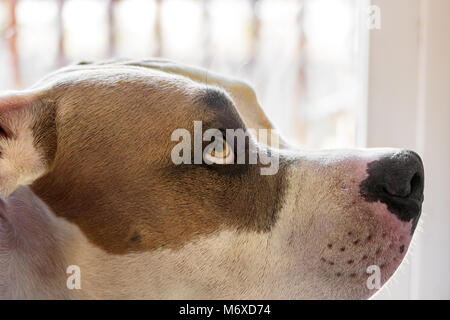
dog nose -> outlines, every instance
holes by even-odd
[[[423,200],[424,180],[424,172],[422,160],[414,151],[405,150],[382,158],[368,164],[368,177],[361,185],[361,194],[369,201],[380,201],[388,206],[389,211],[396,215],[401,221],[409,221],[413,220],[414,227],[420,215]]]

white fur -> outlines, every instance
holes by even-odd
[[[9,112],[8,116],[2,119],[2,125],[8,128],[8,131],[12,132],[12,136],[7,138],[0,138],[0,150],[1,154],[0,161],[0,195],[5,197],[12,193],[18,186],[29,185],[44,173],[46,168],[42,154],[34,145],[34,140],[31,127],[32,121],[32,117],[28,110],[15,110]]]
[[[400,245],[399,235],[407,235],[408,227],[375,216],[387,210],[380,204],[368,205],[359,198],[357,185],[365,175],[366,162],[379,155],[360,152],[356,156],[340,152],[332,156],[319,153],[302,161],[289,172],[289,190],[276,224],[271,231],[266,233],[246,232],[225,229],[213,235],[196,239],[178,250],[160,249],[150,252],[121,255],[111,255],[92,245],[76,226],[54,216],[27,188],[21,189],[4,203],[10,212],[32,201],[41,218],[34,222],[36,228],[30,229],[22,226],[16,233],[16,237],[27,237],[31,239],[41,233],[49,233],[44,245],[5,248],[8,244],[0,242],[0,264],[6,272],[0,280],[0,298],[42,297],[87,298],[110,298],[241,299],[286,298],[290,299],[317,298],[366,298],[376,292],[367,289],[365,271],[368,265],[390,261],[383,276],[383,283],[391,276],[404,256],[397,254],[397,247],[389,249],[389,244]],[[65,270],[70,264],[81,267],[81,290],[69,290],[66,286]],[[34,275],[35,269],[54,267],[55,276],[47,278]],[[359,199],[358,207],[365,206],[364,213],[357,210],[346,212],[342,210],[353,199]],[[342,181],[346,188],[336,190],[335,179],[343,176],[349,178]],[[363,243],[363,239],[369,231],[373,233],[373,241]],[[381,235],[381,231],[393,228],[384,239]],[[360,238],[362,243],[355,245],[351,242],[355,237]],[[371,257],[366,261],[356,260],[365,254]],[[323,262],[321,258],[334,262],[333,267]],[[377,256],[374,252],[382,246],[383,252]],[[22,224],[32,223],[26,215]],[[348,276],[355,271],[359,274],[353,279]],[[340,252],[339,247],[346,245],[346,252]],[[352,266],[347,263],[348,259],[356,259]],[[333,249],[326,248],[329,242],[333,243]],[[15,279],[14,285],[6,280],[11,278]],[[341,272],[343,276],[337,277],[335,272]],[[398,257],[398,262],[394,263],[392,259]],[[43,252],[43,247],[52,252]],[[31,213],[23,210],[23,215]],[[353,236],[347,234],[351,229]]]

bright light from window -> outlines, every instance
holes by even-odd
[[[62,13],[62,30],[58,29],[58,0],[19,0],[17,8],[18,34],[18,54],[20,58],[20,73],[23,85],[30,85],[46,73],[57,67],[62,62],[111,58],[110,53],[117,57],[142,58],[159,54],[163,57],[206,67],[216,71],[245,79],[255,87],[262,106],[286,138],[298,146],[310,148],[337,147],[355,147],[359,114],[364,105],[364,89],[363,72],[365,47],[363,37],[367,31],[360,19],[367,1],[351,0],[261,0],[256,2],[248,0],[162,0],[160,7],[157,1],[135,0],[116,1],[113,8],[108,7],[110,1],[94,0],[65,0]],[[0,46],[0,69],[8,71],[0,73],[0,84],[7,88],[11,74],[8,49],[8,32],[3,32],[4,36]],[[4,3],[0,1],[0,27],[5,31],[8,21],[8,12]],[[58,45],[60,32],[63,36],[62,49]]]

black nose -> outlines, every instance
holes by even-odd
[[[405,221],[413,220],[413,226],[415,227],[421,212],[421,208],[423,200],[424,178],[424,171],[421,158],[414,152],[410,151],[402,151],[391,155],[383,157],[378,160],[368,164],[368,178],[361,183],[360,188],[361,193],[366,200],[371,202],[380,201],[386,204],[390,212],[396,215],[400,220]]]

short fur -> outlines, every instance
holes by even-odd
[[[366,287],[367,266],[377,264],[382,270],[382,284],[387,281],[403,259],[411,239],[411,221],[400,221],[383,203],[366,201],[360,192],[360,183],[369,177],[368,164],[388,155],[403,153],[395,149],[353,150],[306,152],[271,148],[272,141],[265,145],[253,138],[246,141],[247,154],[255,150],[280,155],[280,168],[276,175],[260,175],[261,165],[173,165],[169,155],[175,143],[169,139],[174,129],[185,128],[192,132],[194,121],[202,121],[204,129],[246,129],[272,128],[250,87],[240,81],[215,74],[197,68],[156,60],[111,62],[67,67],[48,76],[28,91],[0,96],[0,123],[6,135],[0,139],[0,190],[7,198],[0,203],[0,298],[363,298],[367,298],[377,291]],[[82,290],[69,290],[66,286],[65,267],[78,264],[82,271]]]

